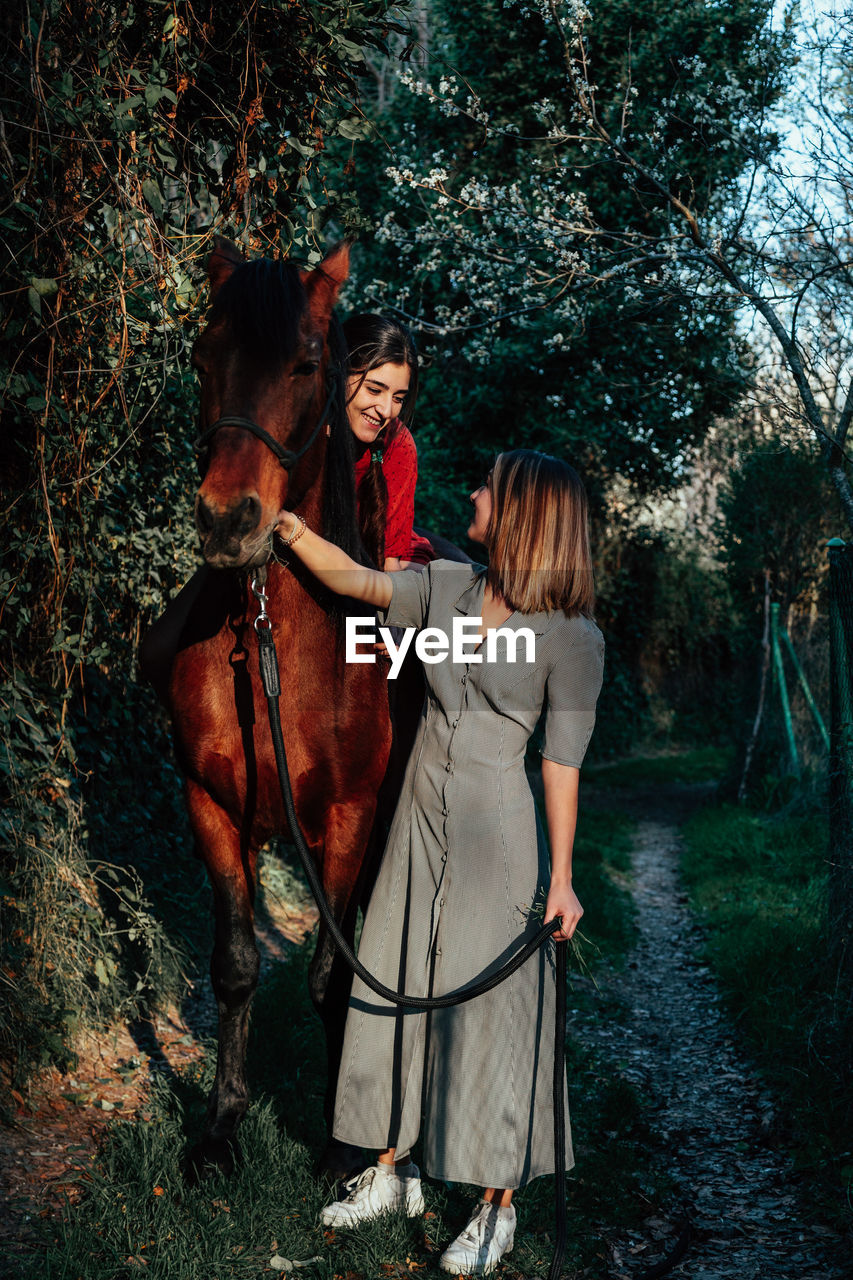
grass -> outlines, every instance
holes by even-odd
[[[30,805],[29,821],[9,821],[7,856],[0,885],[0,946],[3,1000],[0,1004],[0,1057],[13,1084],[24,1088],[34,1068],[54,1063],[67,1070],[74,1063],[74,1039],[81,1029],[107,1025],[119,1017],[131,1018],[179,996],[187,988],[183,972],[187,951],[152,906],[137,868],[91,857],[83,804],[62,795],[54,810],[43,814],[36,804]],[[15,817],[28,806],[26,795],[17,795]]]
[[[746,1039],[757,1065],[791,1117],[791,1138],[799,1163],[826,1201],[844,1216],[850,1209],[837,1192],[840,1185],[853,1195],[853,1076],[851,1072],[849,999],[837,987],[837,976],[823,931],[827,886],[827,833],[824,815],[777,818],[729,805],[699,811],[686,825],[683,871],[693,905],[708,928],[707,952],[732,1015]]]
[[[181,1158],[198,1133],[214,1067],[213,1045],[201,1066],[174,1079],[158,1079],[147,1111],[112,1126],[85,1197],[56,1224],[44,1224],[43,1244],[19,1264],[19,1275],[41,1280],[117,1280],[144,1274],[152,1280],[240,1280],[268,1273],[274,1253],[293,1260],[317,1259],[306,1273],[323,1280],[356,1280],[416,1274],[438,1280],[438,1256],[465,1220],[476,1190],[428,1182],[425,1219],[386,1219],[351,1232],[328,1232],[318,1225],[318,1214],[327,1194],[311,1173],[322,1135],[323,1045],[307,995],[306,971],[310,948],[305,946],[269,974],[254,1004],[249,1060],[253,1101],[241,1132],[243,1160],[229,1181],[217,1175],[199,1187],[189,1187],[182,1177]],[[644,1102],[630,1085],[579,1046],[569,1042],[568,1066],[577,1169],[569,1178],[569,1240],[566,1271],[593,1265],[601,1253],[600,1223],[609,1231],[637,1225],[667,1192],[663,1158],[643,1120]],[[590,947],[617,961],[633,935],[625,883],[632,824],[620,815],[585,810],[577,848],[577,874],[587,912],[584,923]],[[546,1177],[517,1194],[520,1226],[515,1248],[504,1274],[508,1277],[543,1273],[550,1257],[553,1232],[553,1187]]]
[[[633,822],[627,815],[614,811],[606,812],[583,804],[580,811],[573,860],[573,882],[585,911],[580,930],[582,937],[575,946],[576,957],[581,963],[604,958],[619,963],[635,938],[633,910],[628,887],[631,853]]]
[[[187,989],[186,972],[196,972],[210,932],[210,893],[201,863],[194,857],[181,780],[171,759],[162,717],[153,710],[153,695],[90,670],[85,701],[76,698],[67,718],[64,753],[51,739],[49,708],[27,692],[16,704],[0,706],[0,835],[5,855],[0,880],[0,1070],[21,1090],[35,1071],[50,1064],[66,1069],[74,1062],[74,1041],[80,1031],[105,1029],[113,1019],[141,1017],[182,998]]]
[[[319,1103],[313,1071],[306,1088],[296,1052],[280,1053],[288,1034],[282,1027],[279,984],[255,1020],[256,1032],[274,1031],[265,1020],[274,1006],[280,1038],[267,1045],[265,1075],[279,1065],[275,1096],[262,1096],[252,1105],[241,1132],[244,1160],[230,1181],[217,1176],[197,1189],[184,1185],[179,1157],[196,1129],[212,1067],[212,1055],[201,1072],[157,1085],[148,1119],[115,1125],[84,1203],[67,1214],[58,1233],[20,1274],[52,1280],[97,1280],[143,1274],[156,1280],[240,1280],[269,1272],[270,1259],[277,1253],[291,1260],[317,1259],[309,1273],[324,1280],[371,1280],[375,1277],[419,1274],[427,1280],[439,1280],[438,1255],[461,1226],[477,1193],[473,1188],[427,1183],[427,1216],[423,1219],[388,1218],[351,1232],[323,1230],[317,1216],[327,1194],[311,1173],[315,1149],[296,1135],[307,1130],[312,1142],[319,1134]],[[569,1059],[575,1143],[583,1174],[570,1176],[567,1271],[593,1263],[601,1247],[595,1224],[628,1226],[644,1218],[662,1185],[650,1170],[650,1137],[642,1121],[643,1103],[626,1083],[600,1070],[590,1058],[573,1047]],[[506,1276],[542,1274],[551,1254],[553,1231],[552,1185],[542,1178],[518,1194],[520,1229]],[[301,990],[303,962],[301,955],[287,968]]]
[[[725,775],[732,766],[732,753],[730,749],[716,746],[706,746],[681,753],[639,757],[614,762],[591,765],[584,770],[585,779],[612,787],[632,787],[644,784],[687,784],[716,781]]]
[[[477,1192],[472,1188],[426,1183],[427,1215],[422,1219],[387,1218],[350,1232],[325,1230],[317,1218],[328,1193],[312,1175],[313,1149],[297,1139],[282,1115],[282,1096],[259,1098],[251,1107],[241,1131],[244,1160],[230,1180],[217,1175],[200,1187],[189,1188],[182,1179],[180,1159],[212,1068],[212,1056],[201,1073],[158,1082],[147,1118],[114,1125],[83,1204],[67,1213],[57,1233],[18,1273],[42,1280],[102,1280],[146,1274],[152,1280],[248,1280],[270,1271],[270,1260],[276,1253],[291,1260],[315,1259],[309,1274],[324,1280],[371,1280],[375,1277],[419,1274],[427,1280],[439,1280],[438,1255],[463,1224]],[[625,1226],[645,1216],[658,1187],[649,1171],[649,1137],[641,1120],[642,1103],[625,1084],[601,1074],[582,1054],[570,1058],[576,1144],[584,1175],[570,1175],[567,1271],[592,1263],[601,1247],[594,1224],[614,1218]],[[543,1274],[551,1254],[553,1223],[551,1180],[541,1179],[518,1194],[520,1230],[505,1276]],[[293,1058],[285,1066],[286,1090],[300,1090]],[[303,1118],[316,1115],[314,1089],[307,1090]]]

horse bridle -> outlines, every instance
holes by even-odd
[[[209,449],[211,440],[219,429],[226,426],[234,426],[251,433],[269,448],[284,469],[289,472],[312,446],[322,428],[326,422],[334,399],[336,389],[334,383],[331,388],[324,408],[316,427],[301,448],[295,451],[284,447],[268,432],[252,419],[237,415],[226,415],[219,418],[209,427],[198,435],[194,442],[194,448],[202,466]]]

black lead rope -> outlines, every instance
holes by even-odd
[[[266,598],[262,588],[255,592],[261,602],[261,613],[255,623],[259,644],[259,660],[280,787],[288,821],[301,863],[321,916],[341,954],[355,974],[377,995],[399,1006],[423,1010],[446,1008],[464,1003],[493,989],[518,970],[561,925],[559,919],[546,924],[508,961],[491,975],[477,982],[441,996],[420,997],[394,991],[375,978],[358,959],[342,932],[329,907],[316,866],[310,854],[297,818],[287,763],[279,708],[280,688],[279,670],[271,625],[265,609]],[[565,1156],[566,1124],[564,1100],[567,955],[567,943],[559,940],[556,944],[555,1052],[553,1082],[555,1174],[555,1243],[547,1280],[560,1280],[567,1236]],[[686,1250],[686,1236],[683,1247],[676,1246],[672,1261],[666,1259],[640,1280],[663,1275]]]
[[[565,1160],[566,1126],[564,1099],[565,1077],[565,1047],[567,1004],[567,942],[556,942],[556,981],[555,1044],[553,1086],[555,1168],[554,1175],[555,1217],[555,1243],[547,1280],[559,1280],[566,1244],[567,1229],[566,1208],[566,1177]]]

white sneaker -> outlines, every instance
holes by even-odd
[[[403,1209],[409,1218],[425,1212],[418,1167],[413,1164],[402,1166],[379,1164],[369,1167],[345,1183],[349,1193],[345,1199],[331,1203],[322,1210],[320,1217],[322,1224],[333,1227],[353,1226],[360,1222]]]
[[[494,1270],[501,1258],[512,1250],[516,1223],[516,1212],[514,1206],[499,1208],[482,1199],[476,1207],[468,1224],[456,1239],[441,1256],[438,1264],[442,1270],[458,1275],[487,1274]]]

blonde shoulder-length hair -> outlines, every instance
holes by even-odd
[[[499,454],[491,473],[490,486],[492,505],[486,538],[489,555],[487,581],[495,594],[502,595],[509,607],[522,613],[561,609],[568,616],[582,615],[592,617],[594,606],[594,586],[588,527],[588,508],[586,492],[576,471],[567,462],[526,448]]]

